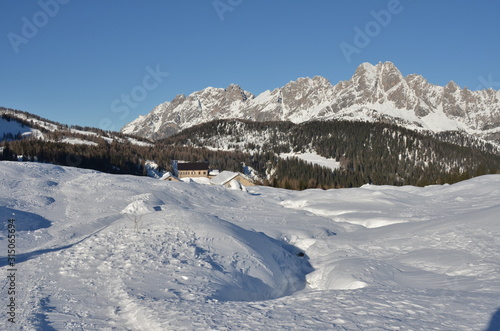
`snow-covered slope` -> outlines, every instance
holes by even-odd
[[[187,96],[179,95],[171,102],[167,102],[156,107],[152,112],[133,121],[122,129],[123,133],[135,134],[154,139],[163,138],[188,127],[213,120],[234,118],[260,121],[279,120],[287,120],[297,123],[315,119],[384,120],[388,120],[412,129],[423,129],[435,132],[454,130],[462,130],[484,139],[498,142],[500,138],[500,92],[492,90],[471,91],[466,88],[462,89],[452,81],[444,87],[431,84],[419,75],[413,74],[406,77],[390,62],[373,65],[365,62],[359,66],[350,80],[333,85],[325,78],[318,76],[311,78],[300,78],[272,91],[266,91],[257,96],[243,90],[238,85],[231,85],[226,89],[216,89],[211,87]]]
[[[283,158],[295,157],[301,160],[305,161],[310,164],[317,165],[335,170],[340,168],[340,162],[339,162],[332,158],[326,158],[321,156],[314,152],[308,152],[306,153],[281,153],[279,156]]]
[[[1,133],[0,139],[12,139],[19,138],[19,136],[24,137],[32,136],[36,137],[43,138],[43,134],[39,130],[31,128],[20,123],[14,120],[8,120],[0,117],[0,135]]]
[[[457,184],[422,188],[365,186],[361,188],[326,191],[310,190],[300,192],[258,187],[247,193],[213,186],[161,181],[143,177],[117,176],[80,169],[33,163],[0,162],[0,198],[2,274],[7,275],[6,219],[14,217],[16,226],[16,326],[10,325],[5,315],[2,328],[56,330],[66,329],[101,330],[315,329],[376,330],[462,330],[481,329],[499,322],[500,270],[499,175],[484,176]],[[8,279],[3,277],[1,303],[6,308]]]
[[[98,145],[97,141],[103,140],[109,143],[115,141],[120,142],[124,142],[128,141],[132,144],[140,146],[153,146],[150,142],[145,139],[140,140],[135,137],[130,137],[114,132],[101,130],[96,128],[69,127],[59,123],[44,119],[36,115],[21,111],[8,108],[0,107],[0,141],[5,140],[18,140],[16,139],[31,137],[43,140],[65,143],[75,145],[89,145],[94,146]]]

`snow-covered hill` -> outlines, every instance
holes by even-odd
[[[364,63],[360,65],[350,80],[333,85],[325,77],[301,78],[273,91],[267,91],[255,96],[236,85],[230,85],[227,89],[210,87],[193,93],[188,96],[179,95],[171,102],[166,102],[156,107],[147,115],[141,116],[124,127],[122,132],[154,139],[164,138],[182,129],[213,120],[234,118],[260,121],[285,120],[297,123],[313,120],[342,119],[369,121],[379,120],[390,121],[408,128],[436,132],[456,130],[462,130],[481,138],[492,141],[500,142],[500,92],[493,89],[473,91],[463,88],[452,82],[443,87],[431,84],[420,75],[414,74],[404,77],[394,64],[386,62],[375,65]]]
[[[20,137],[32,136],[34,135],[41,136],[39,130],[33,129],[29,127],[25,126],[20,123],[16,121],[11,121],[0,117],[0,131],[3,139],[11,138],[12,139]]]
[[[69,127],[66,125],[42,118],[36,115],[21,111],[8,108],[0,107],[0,141],[5,140],[13,140],[23,138],[31,137],[47,141],[58,142],[75,145],[97,145],[99,140],[103,140],[109,143],[114,141],[122,143],[127,142],[140,146],[153,146],[150,142],[145,139],[141,139],[124,135],[116,132],[104,131],[96,128],[80,127],[79,126]]]
[[[289,191],[256,186],[249,193],[190,183],[166,182],[143,177],[109,175],[93,171],[33,163],[0,162],[1,270],[7,276],[7,220],[14,217],[16,228],[15,326],[10,325],[5,314],[2,321],[5,329],[166,330],[250,329],[441,330],[476,330],[499,324],[500,270],[499,175],[484,176],[452,185],[424,187],[365,186],[358,189]],[[9,280],[3,276],[1,305],[7,307]]]

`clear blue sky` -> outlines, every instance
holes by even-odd
[[[460,86],[475,89],[480,85],[500,89],[500,22],[500,1],[430,1],[418,0],[362,1],[302,0],[154,0],[150,1],[124,0],[72,0],[0,1],[0,105],[30,112],[62,123],[118,129],[138,116],[149,112],[153,107],[182,93],[187,94],[208,86],[225,87],[234,82],[254,94],[281,86],[300,77],[322,75],[334,83],[350,78],[359,64],[365,62],[391,61],[405,74],[420,73],[432,83],[442,85],[453,79]],[[366,35],[368,29],[368,38],[356,37],[360,30]],[[350,55],[345,56],[341,46],[348,47]]]

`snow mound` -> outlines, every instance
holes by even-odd
[[[140,228],[137,232],[132,229],[132,224],[125,219],[114,224],[106,230],[66,251],[59,257],[66,261],[60,271],[63,276],[77,277],[89,282],[97,275],[80,271],[75,258],[88,260],[92,251],[92,270],[100,270],[97,283],[107,284],[101,290],[107,293],[106,297],[119,299],[116,291],[125,292],[133,303],[135,294],[126,286],[121,283],[115,286],[119,288],[109,289],[106,280],[110,278],[115,278],[126,284],[134,284],[133,288],[140,288],[142,295],[153,296],[160,300],[168,300],[174,298],[198,302],[207,300],[226,301],[255,301],[273,299],[289,295],[305,287],[305,274],[311,270],[306,260],[291,253],[288,246],[261,233],[247,230],[216,217],[208,217],[171,206],[170,210],[156,213],[140,214]],[[134,208],[143,204],[133,203]],[[83,256],[84,252],[89,252],[87,257]],[[143,275],[137,278],[130,275]]]
[[[138,215],[154,212],[155,210],[144,201],[142,200],[137,200],[132,202],[128,205],[122,211],[122,213],[127,214],[140,214]]]
[[[41,229],[51,227],[51,222],[40,215],[22,211],[16,209],[8,208],[0,206],[0,221],[1,219],[0,227],[1,225],[0,231],[6,231],[8,227],[8,219],[14,219],[17,221],[15,223],[16,231],[33,231]]]
[[[197,286],[205,286],[211,288],[212,293],[208,296],[212,299],[227,301],[253,301],[273,299],[291,294],[305,287],[305,274],[310,271],[307,261],[291,253],[291,245],[287,250],[287,245],[258,232],[247,230],[217,217],[207,217],[203,215],[178,210],[173,214],[161,215],[165,218],[163,225],[157,221],[157,215],[149,220],[149,228],[153,228],[151,221],[155,224],[155,228],[165,230],[177,236],[186,236],[188,247],[183,253],[191,262],[187,263],[192,267],[183,276],[187,279],[198,279]],[[176,260],[174,253],[166,258]],[[183,241],[178,242],[181,246],[187,243]],[[181,247],[172,250],[179,252]],[[205,276],[200,280],[200,274]]]
[[[337,263],[332,263],[317,270],[307,276],[308,284],[313,288],[323,290],[347,290],[363,288],[368,286],[369,284],[359,279],[352,273],[359,270],[359,266],[351,260]]]
[[[234,179],[232,179],[229,183],[229,188],[233,190],[237,190],[246,191],[246,190],[245,186],[244,186],[236,180]]]
[[[479,189],[469,190],[473,182],[463,182],[452,185],[432,186],[424,188],[409,186],[400,187],[368,185],[358,188],[324,191],[315,189],[299,192],[293,197],[282,202],[283,207],[299,210],[304,210],[319,216],[327,217],[336,222],[344,222],[362,226],[368,228],[378,228],[403,223],[419,222],[433,219],[436,214],[447,213],[453,215],[462,213],[464,201],[476,201],[481,196],[492,196],[500,194],[500,189],[488,183],[488,178],[494,178],[494,176],[483,176],[482,180],[486,185]]]

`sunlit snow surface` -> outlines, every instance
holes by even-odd
[[[306,329],[311,330],[479,330],[499,327],[500,290],[500,175],[489,175],[452,185],[419,188],[411,187],[365,186],[358,189],[290,191],[260,187],[244,192],[193,183],[174,183],[140,177],[108,175],[92,171],[41,164],[0,162],[1,272],[6,276],[6,220],[15,216],[17,227],[16,326],[9,325],[4,312],[1,329],[46,330],[226,330]],[[2,276],[2,307],[7,305],[7,278]]]
[[[315,153],[308,152],[306,153],[281,153],[279,157],[286,158],[295,157],[304,161],[311,164],[329,168],[333,170],[340,168],[340,163],[335,160],[336,159],[330,158],[326,158]]]

